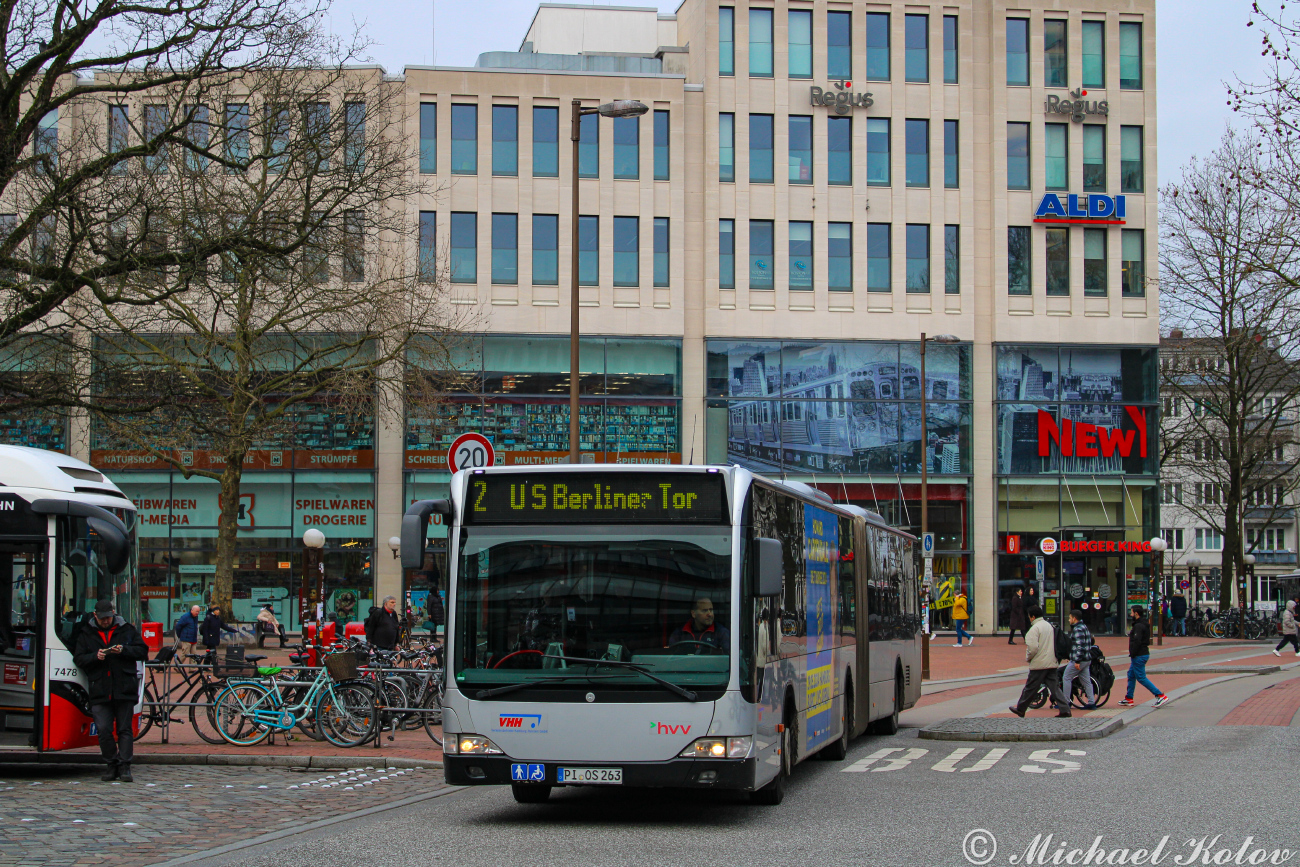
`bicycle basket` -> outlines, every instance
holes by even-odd
[[[324,663],[332,679],[337,682],[351,680],[358,677],[358,666],[356,654],[349,652],[340,652],[325,657]]]

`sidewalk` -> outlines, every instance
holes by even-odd
[[[1024,642],[1018,635],[1014,645],[1008,645],[1006,636],[977,636],[974,643],[960,648],[954,647],[955,635],[951,633],[939,633],[930,643],[930,681],[943,681],[1001,674],[1019,674],[1026,670]],[[1166,637],[1163,646],[1152,646],[1153,662],[1168,653],[1201,645],[1211,645],[1208,649],[1232,647],[1229,640],[1218,640],[1201,637]],[[1095,636],[1096,642],[1113,666],[1116,659],[1127,656],[1127,636]],[[1272,646],[1259,642],[1260,652],[1268,652]]]

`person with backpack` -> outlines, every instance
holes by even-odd
[[[967,639],[967,643],[973,645],[973,636],[966,632],[965,628],[968,618],[968,600],[966,594],[958,589],[952,609],[952,618],[956,630],[957,640],[955,647],[962,647],[963,637]]]
[[[1031,626],[1026,635],[1026,659],[1029,664],[1029,671],[1024,689],[1017,703],[1008,709],[1018,717],[1024,717],[1026,710],[1045,685],[1052,701],[1059,708],[1058,717],[1070,717],[1068,700],[1062,695],[1057,672],[1058,659],[1056,645],[1056,630],[1044,619],[1042,608],[1036,604],[1030,606],[1027,611]]]
[[[1096,699],[1090,669],[1092,658],[1093,637],[1087,626],[1081,619],[1077,610],[1070,610],[1069,617],[1072,628],[1070,635],[1070,652],[1064,666],[1062,691],[1068,703],[1072,697],[1073,683],[1076,678],[1081,679],[1087,702],[1084,709],[1096,709]],[[1067,703],[1065,716],[1070,715],[1070,707]]]
[[[1292,600],[1288,600],[1280,622],[1281,639],[1273,651],[1273,655],[1281,657],[1281,649],[1289,643],[1296,652],[1296,656],[1300,656],[1300,644],[1297,639],[1296,602]]]
[[[1131,609],[1132,623],[1129,635],[1129,649],[1130,663],[1127,679],[1126,697],[1117,704],[1122,707],[1131,707],[1135,706],[1134,695],[1136,684],[1140,682],[1146,688],[1156,697],[1153,707],[1159,707],[1168,702],[1169,697],[1158,690],[1146,675],[1146,667],[1150,654],[1150,628],[1146,621],[1146,613],[1142,607],[1136,606]]]

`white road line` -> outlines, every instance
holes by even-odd
[[[1070,773],[1081,769],[1081,764],[1072,760],[1050,758],[1053,753],[1062,752],[1066,755],[1082,757],[1086,755],[1086,751],[1074,750],[1045,749],[1032,752],[1029,757],[1030,761],[1059,765],[1060,767],[1050,769],[1051,773],[1055,774]],[[1020,767],[1021,772],[1040,774],[1048,773],[1049,769],[1035,764],[1027,764]]]
[[[982,758],[969,768],[963,768],[961,772],[977,772],[986,770],[991,768],[1004,756],[1009,752],[1009,748],[993,748]]]
[[[958,748],[946,757],[931,767],[931,770],[942,772],[951,773],[956,772],[958,763],[975,750],[972,748]]]
[[[927,749],[913,748],[907,750],[905,754],[900,757],[887,759],[886,764],[881,765],[871,768],[871,772],[888,772],[900,770],[908,766],[912,762],[925,756],[929,752]]]

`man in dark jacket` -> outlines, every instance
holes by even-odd
[[[1173,620],[1173,634],[1182,636],[1186,636],[1187,599],[1181,595],[1175,595],[1170,598],[1170,615]]]
[[[139,699],[139,681],[136,663],[147,660],[148,649],[135,627],[116,614],[112,602],[101,599],[78,635],[74,650],[74,661],[88,678],[88,700],[97,731],[100,748],[108,767],[102,779],[107,782],[118,779],[133,782],[130,765],[133,757],[133,711]]]
[[[1073,681],[1079,678],[1087,700],[1085,708],[1090,710],[1096,708],[1094,691],[1090,669],[1093,638],[1088,626],[1081,620],[1079,609],[1071,609],[1069,615],[1071,648],[1069,658],[1065,663],[1062,681],[1062,691],[1068,702],[1073,700]],[[1069,704],[1065,711],[1069,713]]]
[[[386,650],[391,650],[395,649],[400,633],[400,622],[396,611],[397,599],[392,596],[388,596],[383,599],[382,608],[372,608],[364,624],[364,628],[367,641],[375,647]]]
[[[1145,670],[1150,654],[1150,630],[1143,608],[1134,606],[1131,611],[1132,621],[1129,637],[1129,647],[1130,665],[1128,671],[1126,697],[1117,704],[1122,707],[1131,707],[1135,704],[1134,693],[1138,681],[1156,697],[1154,706],[1159,707],[1168,701],[1168,696],[1160,692],[1146,675]]]
[[[202,610],[200,605],[194,604],[187,613],[178,618],[174,625],[174,631],[180,647],[180,661],[184,662],[186,656],[194,655],[194,647],[198,640],[199,616]]]
[[[1026,602],[1023,588],[1017,587],[1010,601],[1009,612],[1009,622],[1010,630],[1007,644],[1014,644],[1014,637],[1018,630],[1023,638],[1026,634]]]
[[[220,644],[222,632],[233,634],[237,634],[237,630],[224,623],[221,616],[220,606],[212,605],[200,628],[204,646],[210,650],[215,650]]]

